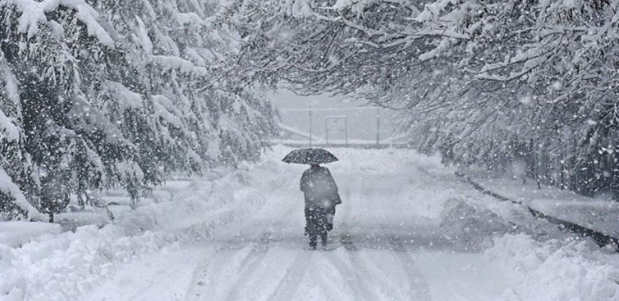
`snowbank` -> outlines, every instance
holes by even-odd
[[[569,242],[554,240],[539,242],[525,234],[509,235],[494,239],[494,246],[486,250],[484,255],[494,262],[498,262],[511,276],[513,280],[512,290],[505,292],[502,300],[580,301],[606,301],[619,300],[619,265],[616,260],[616,253],[605,253],[603,249],[599,249],[594,243],[587,240],[582,240]],[[520,297],[515,300],[514,296]]]
[[[508,232],[511,228],[507,221],[494,212],[482,206],[476,206],[472,203],[461,199],[450,199],[445,205],[442,216],[441,227],[453,242],[472,248],[478,247],[488,238],[496,235],[500,235]]]
[[[484,257],[497,264],[512,281],[510,288],[497,300],[516,301],[530,300],[541,301],[558,301],[562,300],[579,301],[602,301],[619,300],[619,265],[616,260],[616,253],[612,250],[601,249],[592,241],[559,230],[556,226],[542,220],[536,220],[516,205],[506,202],[494,202],[465,198],[457,199],[447,201],[442,215],[441,228],[451,241],[469,251],[483,250]]]
[[[79,227],[89,225],[95,225],[101,227],[111,222],[109,217],[106,212],[102,209],[98,210],[81,211],[73,212],[68,212],[57,214],[55,216],[55,223],[61,225],[64,231],[75,231]]]
[[[123,228],[116,226],[107,226],[101,229],[95,226],[79,227],[75,233],[68,232],[49,239],[42,239],[26,245],[18,249],[7,249],[1,246],[3,255],[0,265],[3,271],[0,277],[0,301],[3,297],[7,300],[66,300],[68,296],[78,296],[89,291],[98,279],[112,272],[115,265],[132,260],[136,256],[151,253],[156,250],[173,247],[176,238],[171,234],[150,232],[140,236],[126,237]]]
[[[36,222],[27,222],[15,221],[13,222],[0,222],[0,245],[3,245],[13,247],[18,247],[31,241],[36,238],[46,234],[61,234],[61,228],[59,225],[55,224]]]
[[[499,265],[512,281],[510,288],[497,300],[516,301],[526,300],[553,301],[565,300],[576,301],[602,301],[619,300],[619,265],[616,260],[616,253],[612,250],[601,249],[591,240],[563,231],[546,220],[533,218],[524,206],[496,200],[490,197],[482,197],[478,199],[464,198],[452,200],[446,203],[441,226],[452,239],[461,244],[480,243],[484,246],[484,256],[489,260]],[[484,187],[515,200],[535,200],[527,203],[529,205],[540,199],[540,195],[553,196],[553,201],[546,199],[546,204],[559,208],[576,202],[587,208],[595,208],[595,202],[584,203],[573,199],[578,197],[568,192],[546,187],[542,190],[522,186],[521,182],[508,180],[488,179],[482,181]],[[592,214],[587,210],[581,210],[580,215]],[[592,210],[593,214],[599,210]],[[572,198],[567,198],[568,193]]]
[[[245,165],[238,171],[219,170],[200,178],[195,178],[188,181],[174,181],[158,190],[154,195],[159,196],[156,201],[146,202],[135,211],[125,210],[119,211],[115,222],[101,227],[94,225],[78,227],[75,232],[60,233],[60,228],[55,224],[38,232],[30,231],[31,237],[25,241],[18,241],[14,236],[0,241],[0,300],[69,300],[88,294],[94,286],[114,272],[117,266],[156,252],[164,252],[177,249],[181,245],[211,238],[226,228],[229,224],[246,218],[266,202],[266,197],[255,190],[257,186],[277,187],[282,184],[259,178],[262,173],[270,173],[271,165],[263,164],[255,166]],[[51,234],[42,236],[34,233],[44,233]],[[249,169],[257,178],[250,176]],[[22,225],[14,225],[22,230]]]

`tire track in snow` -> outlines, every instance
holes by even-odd
[[[358,249],[351,243],[353,242],[347,243],[343,242],[351,265],[347,265],[344,261],[333,254],[329,254],[325,256],[341,273],[348,286],[352,291],[354,296],[354,300],[360,300],[369,301],[380,300],[377,294],[371,289],[375,283],[372,279],[368,279],[367,275],[372,275],[368,268],[366,267],[364,262],[359,257],[357,253]]]
[[[475,287],[473,287],[462,278],[453,277],[449,272],[444,270],[445,263],[429,252],[423,251],[418,251],[415,255],[419,260],[424,262],[425,264],[433,267],[433,272],[436,273],[441,280],[441,286],[444,290],[442,292],[444,296],[447,292],[451,295],[448,297],[454,300],[471,301],[488,301],[495,300],[495,298],[482,295]]]
[[[388,249],[401,265],[408,279],[408,284],[410,292],[410,296],[411,300],[427,301],[431,301],[432,298],[429,286],[419,268],[409,253],[401,239],[398,235],[391,234],[389,228],[389,224],[384,221],[389,221],[389,217],[384,215],[381,216],[382,220],[381,231],[387,238],[379,241],[386,243],[385,248]]]
[[[432,299],[429,287],[412,257],[408,253],[405,246],[399,237],[393,233],[394,225],[390,223],[391,219],[381,207],[384,203],[379,201],[385,196],[381,194],[380,188],[376,182],[364,182],[363,178],[355,184],[359,184],[359,196],[366,207],[365,209],[373,213],[378,222],[381,235],[377,237],[373,236],[373,244],[381,249],[385,250],[387,254],[391,253],[394,258],[401,265],[402,269],[406,276],[410,292],[409,296],[410,300],[430,301]],[[435,176],[422,167],[414,165],[424,176],[421,180],[428,181],[433,181]],[[399,180],[392,183],[387,183],[394,191],[398,190],[397,184]],[[351,245],[350,250],[352,251],[355,245]],[[406,181],[410,181],[407,175]],[[400,178],[400,182],[404,180]],[[378,301],[378,298],[373,299]]]
[[[342,218],[343,222],[338,225],[344,230],[338,239],[346,251],[347,256],[350,262],[350,266],[343,260],[332,253],[326,253],[325,256],[340,272],[345,281],[347,286],[352,290],[354,296],[354,300],[361,300],[368,301],[379,300],[377,295],[370,289],[372,285],[366,281],[362,275],[361,271],[367,273],[368,269],[364,265],[356,253],[360,249],[353,243],[352,236],[349,232],[353,207],[351,202],[345,211],[342,212]],[[351,200],[349,190],[346,195],[350,201]]]
[[[346,251],[347,258],[350,263],[349,265],[343,260],[332,253],[326,254],[326,258],[339,270],[347,285],[353,292],[354,300],[367,301],[381,300],[373,289],[375,282],[368,278],[371,273],[362,259],[358,255],[359,248],[353,242],[352,236],[350,233],[350,226],[352,222],[352,213],[353,209],[352,202],[353,197],[349,190],[346,190],[345,196],[349,201],[347,209],[342,212],[342,218],[343,222],[338,225],[342,228],[342,233],[339,238],[340,242]],[[359,191],[363,187],[361,181],[355,180],[350,187],[354,187],[355,191]],[[358,200],[364,200],[366,195],[359,193]]]
[[[264,260],[269,250],[269,245],[272,239],[274,233],[265,232],[241,264],[242,267],[241,274],[230,288],[225,301],[242,300],[239,296],[240,288],[243,284],[248,283],[248,279],[255,274],[255,272]]]
[[[255,244],[249,255],[245,258],[242,264],[243,268],[241,274],[231,287],[229,292],[225,300],[228,301],[241,300],[243,299],[239,295],[241,287],[249,282],[250,278],[254,275],[267,255],[269,250],[269,245],[274,241],[274,233],[269,231],[264,233],[259,240],[259,242]],[[287,218],[275,224],[274,227],[281,229],[285,228],[290,222],[290,218],[291,214],[294,209],[292,206],[283,216]]]
[[[202,293],[207,293],[206,288],[207,283],[206,283],[205,279],[208,279],[209,271],[217,269],[212,269],[209,265],[208,261],[204,261],[195,269],[193,273],[191,282],[186,295],[187,300],[201,300],[207,296],[202,296]],[[218,254],[216,250],[212,256],[207,256],[208,259],[217,258]]]
[[[296,257],[294,261],[287,271],[283,279],[281,280],[273,294],[267,300],[284,301],[288,301],[292,300],[296,293],[311,264],[313,257],[315,251],[300,250],[300,253]]]
[[[419,268],[415,263],[414,259],[408,253],[408,251],[399,236],[390,233],[389,217],[382,213],[380,216],[381,232],[387,237],[386,241],[378,239],[378,241],[386,244],[384,247],[389,250],[402,266],[402,268],[408,279],[408,284],[411,295],[410,296],[411,300],[428,301],[432,300],[430,289],[424,277],[421,273]],[[430,178],[434,178],[434,175],[419,166],[418,169],[422,169],[422,173],[423,173]],[[374,210],[374,212],[384,212],[380,210]],[[363,195],[368,195],[367,191]],[[371,186],[363,186],[367,188]]]
[[[340,235],[340,241],[347,253],[346,253],[351,265],[351,269],[345,263],[335,256],[327,256],[331,263],[339,269],[347,283],[355,295],[355,300],[363,300],[367,301],[380,300],[377,294],[372,289],[374,282],[370,279],[366,279],[371,273],[364,262],[358,255],[359,248],[353,243],[352,235],[347,231]],[[350,209],[346,215],[348,222],[350,222]],[[344,229],[349,229],[349,226],[345,226]]]
[[[258,285],[265,275],[256,275],[265,266],[264,262],[273,255],[273,242],[285,239],[286,230],[296,216],[293,211],[300,210],[298,205],[289,201],[291,196],[296,196],[296,190],[280,190],[284,185],[294,187],[292,180],[286,177],[284,181],[273,190],[273,187],[267,187],[270,192],[267,197],[273,200],[265,211],[257,212],[252,220],[246,222],[244,227],[237,233],[247,233],[243,235],[236,235],[235,238],[219,244],[215,253],[207,257],[194,273],[194,280],[190,290],[194,293],[187,294],[188,298],[194,298],[194,300],[241,300],[247,292],[254,292],[253,297],[262,297],[259,295],[268,295],[272,290],[264,291],[264,287],[253,287]],[[290,273],[290,269],[297,270],[303,266],[303,259],[300,253],[286,274],[289,278],[301,278],[292,287],[298,287],[304,274],[300,277]],[[253,244],[251,234],[256,232],[256,228],[267,228]],[[273,283],[280,291],[284,292],[281,281]]]
[[[208,278],[213,278],[215,273],[221,273],[224,267],[227,267],[229,262],[236,258],[238,254],[253,242],[244,243],[239,243],[239,239],[237,234],[237,238],[230,239],[223,243],[217,248],[212,256],[207,256],[204,261],[194,272],[192,284],[189,288],[187,295],[188,300],[208,300],[210,287],[206,281]],[[258,240],[254,242],[252,248],[241,260],[239,267],[240,269],[240,275],[232,285],[226,288],[225,300],[239,300],[240,288],[253,276],[268,253],[270,243],[274,240],[275,234],[273,231],[265,231],[259,236]],[[272,224],[275,229],[281,229],[291,221],[290,216],[295,207],[290,207],[283,216],[284,218]],[[250,223],[243,228],[246,229],[256,226]],[[211,266],[210,263],[216,263]],[[202,292],[205,293],[203,297]]]
[[[350,227],[352,219],[352,209],[353,211],[352,203],[348,203],[347,210],[343,210],[341,220],[342,218],[343,222],[337,225],[342,228],[342,233],[340,237],[340,241],[344,247],[348,252],[354,252],[359,249],[353,244],[351,237],[350,231]],[[352,198],[349,190],[347,190],[345,195],[350,201]],[[357,183],[357,180],[355,184],[361,185]]]
[[[342,277],[346,283],[353,293],[354,300],[362,300],[369,301],[374,299],[368,299],[368,295],[363,292],[364,289],[361,284],[363,282],[359,280],[359,275],[340,258],[331,252],[324,255],[326,259],[327,258],[336,269],[341,273]]]
[[[194,271],[191,284],[186,295],[188,300],[212,300],[214,293],[216,295],[215,288],[222,285],[217,281],[218,277],[225,273],[225,268],[230,266],[229,263],[240,255],[245,257],[241,260],[240,269],[245,264],[255,251],[258,245],[261,245],[262,237],[261,237],[251,250],[246,254],[240,253],[250,244],[237,244],[234,240],[230,240],[217,247],[213,253],[205,256],[205,259]],[[226,287],[227,295],[234,288]],[[265,233],[261,236],[265,236],[269,233]]]
[[[318,286],[322,288],[326,295],[326,300],[335,300],[339,301],[344,300],[349,300],[349,298],[342,299],[342,297],[337,298],[333,296],[341,295],[341,291],[338,287],[333,285],[333,283],[330,283],[328,279],[325,279],[324,274],[320,273],[319,269],[313,268],[309,268],[309,277],[315,280]],[[356,300],[361,300],[359,299],[353,299]]]
[[[414,259],[408,253],[400,238],[400,237],[394,235],[389,237],[388,242],[392,251],[402,265],[405,272],[408,277],[409,288],[411,292],[411,297],[414,297],[414,300],[424,301],[428,301],[432,300],[430,289],[424,277],[420,272],[419,268],[415,263]]]

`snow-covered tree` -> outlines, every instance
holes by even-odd
[[[46,212],[50,210],[49,199],[43,191],[48,183],[56,183],[63,194],[74,193],[84,206],[88,190],[117,186],[124,186],[136,202],[144,186],[160,183],[170,172],[200,172],[205,168],[255,159],[264,145],[262,141],[273,132],[273,107],[248,87],[221,85],[224,75],[218,68],[230,53],[237,51],[236,32],[213,21],[220,7],[218,3],[206,0],[188,1],[164,0],[122,1],[113,0],[99,1],[82,0],[64,1],[0,0],[0,141],[0,166],[7,177],[0,187],[0,201],[5,207],[24,216],[32,209],[19,200],[24,199]]]
[[[489,0],[427,0],[423,1],[361,0],[357,1],[341,0],[324,1],[308,0],[278,1],[236,0],[227,7],[228,22],[237,28],[244,41],[235,63],[239,78],[271,84],[283,81],[305,93],[328,92],[361,95],[380,105],[397,108],[407,112],[412,139],[427,150],[441,149],[449,159],[462,164],[478,163],[501,170],[509,160],[526,161],[529,176],[586,192],[615,188],[617,177],[616,141],[618,85],[617,68],[619,0]]]

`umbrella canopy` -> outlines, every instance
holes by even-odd
[[[326,150],[321,148],[305,148],[295,150],[286,155],[282,161],[287,163],[306,164],[324,164],[334,162],[339,160],[333,154]]]

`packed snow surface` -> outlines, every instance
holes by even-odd
[[[597,247],[591,242],[560,231],[553,225],[535,220],[520,206],[483,196],[453,175],[453,170],[441,166],[439,158],[421,156],[409,150],[390,150],[331,149],[341,161],[328,165],[339,186],[343,202],[338,208],[329,244],[310,251],[304,236],[303,198],[298,186],[305,166],[287,165],[279,160],[291,149],[278,146],[264,154],[262,162],[232,170],[215,171],[200,178],[170,181],[158,189],[135,210],[129,210],[118,193],[108,193],[107,198],[114,201],[115,222],[77,227],[75,232],[44,231],[22,244],[0,242],[0,300],[341,300],[475,300],[536,300],[619,300],[619,268],[615,252]],[[20,229],[28,229],[21,224],[11,224]]]

